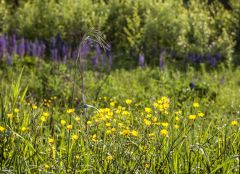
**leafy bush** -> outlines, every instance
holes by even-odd
[[[4,1],[0,1],[0,33],[2,32],[6,32],[8,28],[8,23],[9,17],[10,17],[8,8]]]
[[[231,62],[234,45],[233,35],[232,34],[227,26],[230,26],[230,21],[226,20],[230,17],[229,13],[222,9],[219,4],[214,4],[210,7],[206,6],[206,3],[202,3],[197,1],[190,4],[188,10],[189,17],[188,21],[190,30],[188,32],[188,36],[185,38],[187,39],[186,48],[185,52],[189,53],[197,53],[201,55],[206,56],[210,54],[214,55],[219,54],[226,60],[227,59]]]
[[[187,15],[186,11],[182,5],[177,1],[167,1],[165,2],[157,2],[152,4],[146,16],[146,24],[144,27],[144,33],[142,42],[144,43],[146,50],[147,56],[150,57],[155,54],[155,58],[159,56],[160,52],[164,50],[170,53],[175,51],[181,53],[185,46],[180,43],[181,38],[185,38],[186,32],[188,28],[187,21]]]
[[[37,1],[29,2],[25,3],[22,7],[20,7],[16,13],[17,19],[12,22],[13,28],[17,28],[19,33],[20,34],[29,38],[36,38],[34,37],[49,39],[54,36],[60,33],[65,39],[73,40],[77,38],[78,42],[81,36],[91,27],[96,28],[101,28],[105,20],[107,14],[105,11],[103,4],[95,4],[91,1],[86,0],[80,1],[68,0],[64,0],[57,3],[53,0],[48,1],[44,0],[35,0]]]

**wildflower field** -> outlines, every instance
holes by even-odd
[[[12,1],[0,0],[0,173],[9,174],[39,174],[109,173],[116,174],[134,173],[167,174],[240,174],[240,0],[223,1],[219,0],[71,0],[18,0]]]
[[[65,95],[68,88],[72,89],[71,71],[62,68],[66,65],[52,64],[54,72],[44,80],[48,81],[52,78],[57,81],[63,80],[60,88],[56,90],[52,87],[50,82],[41,87],[51,92],[49,96],[34,95],[33,91],[38,89],[36,83],[42,80],[41,74],[50,70],[49,65],[44,68],[40,66],[29,69],[26,67],[22,70],[17,67],[11,66],[2,70],[1,89],[0,145],[1,149],[0,155],[1,172],[6,173],[239,173],[239,151],[240,143],[239,112],[240,106],[239,69],[234,71],[226,69],[216,72],[201,72],[190,69],[185,73],[174,70],[146,69],[139,68],[131,71],[118,70],[111,73],[96,98],[96,87],[108,75],[98,73],[90,71],[85,71],[85,82],[86,104],[81,104],[80,80],[76,80],[74,99],[69,93],[69,98]],[[41,72],[37,76],[37,71]],[[67,82],[66,77],[70,78]]]

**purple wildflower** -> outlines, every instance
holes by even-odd
[[[192,82],[191,81],[189,85],[191,89],[193,89],[197,86]]]
[[[110,53],[108,56],[108,61],[110,69],[114,68],[113,67],[113,63],[112,56]]]
[[[164,71],[164,54],[166,53],[162,52],[160,54],[159,62],[159,66],[162,71]]]
[[[17,49],[17,54],[22,57],[25,55],[25,40],[22,38],[19,43]]]
[[[138,59],[139,66],[144,67],[144,63],[145,65],[144,61],[144,57],[143,53],[140,53],[139,56],[139,61]]]
[[[96,56],[93,56],[92,59],[92,64],[94,69],[96,69],[98,66],[98,62]]]
[[[7,43],[7,42],[4,36],[0,36],[0,57],[3,57],[6,51]]]

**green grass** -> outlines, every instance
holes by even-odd
[[[85,92],[87,107],[83,107],[81,103],[81,82],[78,78],[73,82],[73,71],[63,64],[48,64],[43,62],[40,64],[25,66],[21,76],[21,64],[5,67],[0,70],[1,77],[0,134],[0,171],[7,173],[177,173],[239,173],[239,163],[240,131],[239,126],[240,112],[239,69],[232,70],[223,68],[207,72],[203,66],[198,72],[190,68],[185,72],[169,67],[163,72],[156,68],[135,69],[130,71],[122,70],[115,70],[110,73],[96,72],[89,71],[85,72]],[[195,82],[196,87],[191,90],[189,83]],[[72,86],[75,82],[74,94],[72,97]],[[204,116],[198,115],[203,112]],[[68,110],[72,108],[76,110]]]

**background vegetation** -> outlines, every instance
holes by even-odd
[[[60,34],[63,40],[71,44],[77,44],[90,27],[101,30],[105,33],[105,38],[111,45],[116,61],[124,62],[133,59],[133,64],[136,64],[140,52],[143,52],[145,56],[145,63],[152,65],[158,65],[159,59],[159,55],[164,51],[165,57],[183,61],[206,62],[213,57],[217,55],[221,55],[221,61],[227,63],[234,61],[235,63],[239,62],[239,56],[236,56],[240,46],[240,38],[239,34],[240,30],[240,6],[237,0],[231,0],[221,4],[221,1],[210,1],[188,0],[190,1],[174,0],[163,1],[155,0],[139,0],[133,1],[127,0],[105,1],[83,0],[79,1],[71,0],[62,0],[8,1],[1,0],[0,14],[1,24],[0,32],[5,33],[15,33],[22,37],[33,40],[38,39],[49,41],[51,38]]]

